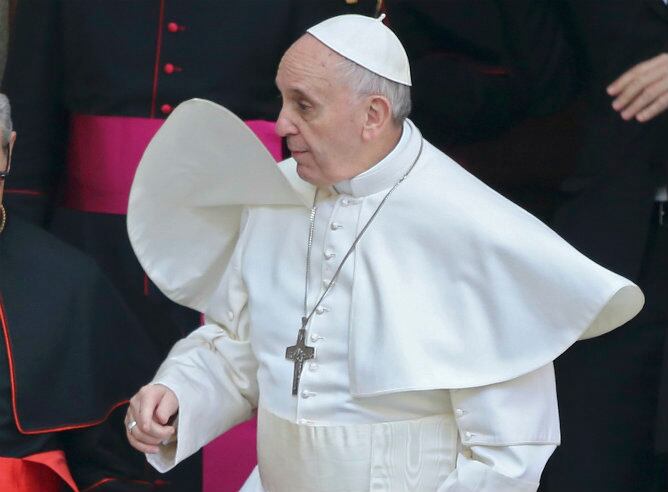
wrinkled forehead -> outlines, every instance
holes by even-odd
[[[283,56],[279,64],[276,80],[279,89],[290,89],[294,86],[308,85],[318,89],[329,88],[339,80],[340,68],[343,57],[329,48],[310,34],[305,34],[290,47]]]

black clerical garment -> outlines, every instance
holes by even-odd
[[[54,234],[86,252],[102,267],[163,357],[175,341],[199,325],[199,314],[172,304],[147,280],[128,242],[123,211],[79,209],[76,188],[87,190],[86,179],[107,172],[114,177],[125,170],[128,184],[142,151],[134,159],[122,158],[146,124],[156,129],[178,103],[194,97],[208,99],[228,107],[245,120],[274,121],[281,106],[274,80],[282,53],[310,26],[333,15],[352,13],[372,15],[380,5],[377,0],[240,0],[20,0],[17,4],[3,86],[12,104],[14,124],[19,136],[13,155],[12,175],[5,191],[5,200],[17,212],[49,228]],[[197,490],[201,466],[191,460],[169,474],[182,474],[181,478],[168,476],[176,490]],[[101,131],[94,140],[86,130],[111,121],[118,132]],[[250,445],[229,452],[234,456],[256,454]],[[72,151],[76,148],[88,151],[84,158]]]
[[[23,144],[15,148],[13,178],[4,198],[18,210],[41,222],[48,213],[50,200],[56,195],[67,166],[71,118],[77,115],[111,116],[164,119],[182,101],[195,97],[211,100],[225,106],[245,120],[275,120],[281,106],[274,80],[279,61],[285,50],[312,25],[331,16],[348,13],[373,15],[382,3],[377,0],[187,0],[138,0],[130,2],[111,0],[20,0],[17,5],[2,88],[12,103],[14,123]],[[87,166],[94,167],[100,163],[90,162]]]
[[[143,456],[131,449],[125,440],[122,423],[128,400],[152,375],[159,361],[149,341],[136,326],[136,321],[109,282],[92,260],[44,231],[10,214],[5,230],[0,235],[0,324],[2,332],[0,347],[0,482],[3,490],[27,490],[19,488],[30,477],[18,477],[15,482],[2,482],[10,479],[9,466],[16,466],[16,457],[28,461],[37,457],[63,455],[67,461],[65,467],[53,465],[51,472],[63,475],[67,469],[80,490],[98,483],[96,490],[152,490],[155,483],[146,473]],[[46,479],[42,476],[40,490],[49,490]],[[48,466],[39,467],[42,474]]]
[[[455,144],[475,142],[494,134],[530,115],[546,114],[558,108],[572,92],[572,67],[564,61],[571,55],[554,9],[549,0],[447,0],[385,0],[385,4],[390,24],[404,44],[410,60],[413,84],[413,112],[411,117],[423,131],[426,138],[441,148]]]
[[[360,0],[349,4],[344,0],[185,0],[140,0],[129,2],[110,0],[21,0],[17,5],[2,91],[8,95],[12,105],[14,126],[19,133],[19,144],[14,148],[12,178],[5,191],[5,200],[15,211],[48,228],[58,236],[81,249],[99,262],[163,355],[176,340],[198,325],[198,316],[172,307],[147,281],[127,241],[123,211],[103,207],[81,208],[80,192],[90,189],[85,181],[93,176],[104,184],[104,172],[114,176],[126,172],[126,194],[142,151],[130,158],[123,157],[146,124],[156,129],[178,103],[196,97],[211,100],[229,108],[245,120],[274,121],[281,107],[274,79],[282,53],[310,26],[331,16],[347,13],[372,15],[379,6],[378,0]],[[111,118],[117,123],[112,136],[106,127],[92,139],[88,127]],[[72,148],[86,149],[84,158]]]
[[[612,107],[613,98],[606,93],[606,87],[633,66],[668,51],[668,8],[662,0],[585,1],[568,0],[560,2],[561,16],[569,41],[577,55],[577,77],[581,92],[582,111],[573,122],[581,128],[573,173],[561,183],[557,211],[551,225],[561,235],[593,260],[634,281],[644,290],[646,306],[635,319],[609,335],[577,344],[556,361],[555,365],[562,426],[562,444],[548,463],[543,479],[543,489],[547,492],[614,492],[667,490],[666,472],[657,473],[655,451],[668,452],[668,348],[663,346],[668,328],[668,224],[660,224],[656,198],[657,188],[668,183],[668,112],[645,123],[624,120]],[[664,484],[652,483],[655,474]],[[658,400],[660,391],[664,393],[663,401]]]

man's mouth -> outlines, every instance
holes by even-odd
[[[291,153],[293,155],[301,154],[306,152],[308,151],[304,148],[294,146],[294,142],[292,142],[288,141],[288,146],[287,144],[288,149]]]

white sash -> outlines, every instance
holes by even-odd
[[[436,490],[446,479],[455,466],[458,446],[457,428],[452,415],[437,415],[419,419],[380,423],[333,426],[300,425],[280,418],[260,407],[258,415],[258,466],[263,488],[266,492],[345,492],[415,490]]]

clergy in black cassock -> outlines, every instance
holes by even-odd
[[[0,93],[0,138],[2,146],[0,157],[0,490],[20,492],[75,490],[124,491],[152,490],[156,485],[147,474],[141,459],[136,457],[124,441],[121,419],[127,399],[155,370],[156,359],[149,342],[117,294],[92,260],[38,228],[19,219],[1,205],[4,185],[10,171],[11,151],[15,137],[12,131],[7,99]]]

